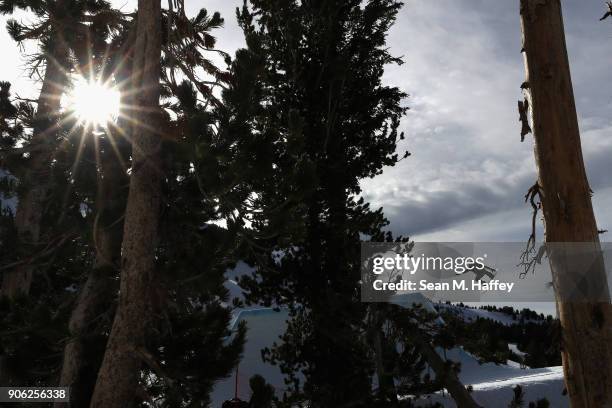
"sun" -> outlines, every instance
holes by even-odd
[[[110,122],[116,120],[119,114],[120,104],[120,92],[115,88],[108,84],[97,81],[91,81],[81,77],[74,81],[71,89],[66,96],[63,104],[66,110],[72,114],[81,124],[96,127],[106,126]]]

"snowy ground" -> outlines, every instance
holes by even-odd
[[[489,363],[481,364],[471,355],[459,347],[445,352],[448,358],[461,363],[460,379],[466,386],[472,385],[474,398],[484,407],[506,407],[512,398],[512,388],[520,384],[524,390],[526,403],[545,397],[549,400],[552,408],[563,408],[569,406],[567,398],[561,394],[564,389],[562,367],[537,368],[539,369],[520,368],[519,364],[510,361],[504,365]],[[235,314],[234,324],[244,320],[249,328],[243,358],[238,369],[238,395],[244,400],[249,400],[248,378],[259,373],[281,393],[285,388],[283,376],[278,367],[263,363],[261,356],[261,349],[272,345],[286,329],[287,311],[277,312],[268,308],[257,307],[239,311]],[[457,313],[463,314],[467,321],[477,317],[488,318],[507,324],[512,324],[512,317],[502,313],[475,309],[460,308],[450,305],[442,305],[448,308],[455,308]],[[233,397],[235,385],[235,375],[216,384],[212,395],[213,407],[220,407],[222,402]],[[439,401],[446,407],[455,407],[453,400],[446,394],[437,393],[421,400],[430,402]],[[236,285],[230,283],[228,287],[233,296],[241,296]],[[427,308],[433,310],[430,303]]]
[[[496,365],[492,363],[479,364],[475,358],[460,348],[456,348],[446,352],[449,359],[461,362],[462,369],[459,376],[464,385],[471,385],[473,389],[473,395],[475,400],[484,407],[506,407],[513,396],[512,388],[517,385],[521,385],[525,393],[525,399],[526,403],[546,397],[553,408],[563,408],[569,406],[567,397],[563,396],[563,376],[562,367],[550,367],[534,369],[521,369],[518,364],[510,361],[508,365]],[[446,407],[456,407],[449,395],[434,394],[425,400],[432,402],[439,401]]]

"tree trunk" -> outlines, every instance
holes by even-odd
[[[89,406],[101,361],[93,361],[88,357],[96,352],[89,341],[97,328],[91,324],[111,307],[111,302],[117,294],[117,288],[114,279],[120,268],[121,246],[123,231],[123,217],[125,210],[127,196],[125,187],[128,181],[124,162],[131,133],[131,122],[126,117],[131,113],[123,108],[116,127],[110,125],[106,137],[99,142],[100,158],[100,168],[96,201],[97,213],[94,223],[94,239],[96,258],[93,268],[79,294],[69,322],[70,339],[64,350],[64,356],[59,386],[71,387],[70,403],[58,402],[54,403],[54,408]],[[116,81],[120,83],[131,80],[132,70],[132,55],[134,47],[134,36],[132,32],[117,57],[121,62],[115,73]],[[121,106],[128,107],[133,105],[133,95],[125,91],[121,97]]]
[[[126,196],[124,187],[127,182],[126,172],[111,143],[114,143],[120,155],[124,150],[121,146],[125,144],[121,136],[111,134],[99,142],[101,165],[101,170],[98,176],[97,213],[94,223],[94,239],[96,254],[96,259],[87,279],[81,289],[69,321],[70,338],[64,350],[64,357],[60,379],[60,386],[71,387],[71,404],[58,402],[53,405],[57,408],[69,406],[82,407],[89,405],[95,382],[95,375],[99,368],[100,361],[90,359],[95,352],[95,337],[99,334],[96,322],[102,314],[108,312],[117,289],[114,278],[119,270],[123,224],[122,219],[125,209]],[[128,123],[119,123],[118,126],[121,130]],[[124,97],[121,105],[128,105]],[[108,139],[113,137],[114,141]]]
[[[158,221],[161,203],[161,183],[160,158],[161,138],[157,131],[160,118],[159,98],[160,94],[161,24],[161,0],[138,0],[138,23],[134,62],[133,88],[135,92],[134,126],[132,140],[132,171],[124,226],[119,303],[90,407],[118,408],[130,405],[139,389],[139,380],[142,361],[140,357],[145,351],[147,334],[153,320],[153,308],[151,302],[151,291],[155,285],[155,252],[158,230]]]
[[[580,137],[564,34],[560,0],[521,0],[521,18],[527,77],[527,86],[531,99],[533,131],[535,139],[535,154],[539,175],[538,185],[545,223],[547,247],[564,242],[588,242],[593,252],[599,252],[599,238],[591,201],[591,194],[582,157]],[[554,285],[557,296],[557,308],[562,328],[562,354],[565,379],[572,407],[612,407],[612,314],[608,284],[602,258],[598,257],[587,272],[567,266],[567,260],[559,259],[549,253]],[[581,289],[583,298],[579,300],[568,299],[566,295],[577,288]]]
[[[481,408],[475,401],[470,393],[460,381],[455,373],[440,356],[435,350],[433,346],[418,333],[414,333],[412,338],[419,350],[425,358],[428,364],[434,371],[436,378],[450,393],[458,408]]]
[[[384,333],[382,328],[377,328],[374,337],[374,346],[376,368],[379,390],[379,395],[384,398],[389,400],[392,403],[397,403],[397,392],[395,386],[393,375],[392,373],[388,372],[385,362],[385,354],[383,346]]]
[[[110,265],[105,265],[97,258],[95,264],[80,292],[78,299],[69,321],[70,338],[65,347],[59,386],[71,387],[70,404],[58,401],[53,406],[57,408],[71,406],[78,407],[87,406],[90,399],[93,387],[91,375],[95,373],[99,367],[91,359],[92,353],[90,349],[91,333],[90,326],[95,324],[95,319],[105,311],[104,306],[109,304],[109,301],[113,294],[110,290],[113,286],[109,274]]]
[[[68,51],[61,38],[61,21],[53,21],[55,42],[50,53],[46,58],[46,67],[38,102],[31,144],[36,147],[31,153],[28,163],[29,170],[20,182],[25,188],[18,200],[15,218],[15,224],[20,243],[35,250],[41,242],[41,223],[46,199],[51,188],[50,167],[54,151],[57,128],[55,122],[59,115],[61,98],[67,80],[66,75],[66,68],[68,57]],[[2,278],[2,295],[12,298],[20,294],[28,294],[30,289],[33,277],[33,265],[26,264],[11,270],[4,271]],[[62,7],[63,0],[57,0],[57,7]]]

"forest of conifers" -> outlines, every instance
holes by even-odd
[[[255,305],[288,311],[285,332],[260,354],[263,361],[279,367],[286,380],[282,392],[257,375],[250,380],[250,402],[227,396],[224,407],[407,407],[436,405],[407,398],[448,392],[458,408],[482,406],[458,377],[461,367],[438,351],[460,345],[485,362],[502,363],[511,358],[507,342],[525,345],[529,367],[564,366],[566,392],[573,408],[612,408],[612,311],[604,273],[593,278],[601,292],[595,301],[567,302],[559,295],[556,319],[525,313],[515,328],[483,320],[467,324],[447,314],[447,329],[441,329],[434,314],[417,304],[408,310],[389,303],[369,303],[360,301],[361,242],[410,243],[410,238],[392,233],[382,208],[374,208],[363,198],[361,182],[412,156],[397,146],[405,138],[399,127],[409,109],[409,91],[384,82],[385,69],[411,62],[391,52],[386,39],[403,4],[395,0],[247,0],[232,15],[222,16],[201,0],[199,13],[187,13],[185,0],[138,0],[137,9],[129,12],[106,0],[0,0],[0,12],[9,17],[7,29],[15,43],[28,48],[24,63],[4,60],[2,64],[21,64],[38,86],[36,98],[21,97],[8,82],[0,82],[0,387],[70,387],[69,401],[46,402],[53,407],[209,407],[215,384],[236,374],[250,330],[246,323],[232,325],[234,311]],[[519,103],[523,138],[533,132],[539,177],[525,198],[533,205],[534,235],[539,214],[544,218],[547,242],[587,242],[600,245],[582,156],[559,0],[520,0],[527,81],[522,86],[527,98]],[[231,54],[216,46],[227,19],[236,19],[247,45]],[[247,264],[249,272],[236,278],[243,295],[235,299],[227,289],[227,273],[239,264]],[[520,386],[513,401],[500,401],[498,406],[523,406]],[[560,294],[569,279],[560,273],[553,282]],[[527,251],[533,251],[535,235],[528,242]]]

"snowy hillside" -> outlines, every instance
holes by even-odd
[[[510,361],[508,365],[496,365],[492,363],[479,364],[475,358],[460,348],[456,348],[446,352],[448,358],[461,364],[462,369],[459,376],[464,385],[472,386],[475,400],[484,407],[495,407],[506,406],[512,399],[512,388],[517,385],[521,386],[525,393],[525,401],[534,401],[544,397],[548,399],[552,407],[559,408],[569,407],[569,403],[566,397],[562,395],[564,386],[562,367],[552,367],[533,369],[521,369],[518,364]],[[432,402],[440,402],[446,407],[456,407],[449,395],[434,394],[425,400]]]
[[[436,303],[435,306],[441,312],[444,310],[461,317],[464,321],[469,322],[475,321],[479,318],[488,319],[498,322],[507,326],[521,322],[538,322],[538,320],[519,316],[513,317],[512,315],[499,311],[486,310],[475,307],[462,307],[454,304],[440,303]]]
[[[437,303],[436,307],[447,310],[461,316],[466,321],[472,321],[478,318],[484,318],[493,320],[505,325],[510,325],[518,322],[509,315],[501,312],[497,312],[473,308],[460,307],[455,305],[442,303]]]
[[[446,351],[447,358],[460,363],[462,368],[459,377],[465,386],[472,386],[475,399],[484,407],[493,407],[506,406],[512,398],[512,388],[516,385],[521,385],[525,392],[525,402],[533,401],[545,397],[550,401],[551,407],[562,408],[569,406],[566,397],[562,395],[563,387],[563,378],[562,367],[550,367],[533,369],[520,367],[517,363],[510,361],[506,364],[498,365],[491,363],[480,364],[476,358],[461,348],[454,348]],[[248,379],[253,375],[260,374],[281,393],[285,388],[282,374],[279,368],[262,362],[261,349],[272,345],[285,330],[288,315],[286,310],[276,311],[270,308],[255,307],[236,311],[233,325],[243,320],[248,326],[247,339],[243,358],[238,369],[238,394],[244,401],[249,399]],[[491,319],[508,325],[514,322],[511,316],[500,312],[466,308],[452,305],[438,305],[463,316],[467,321],[478,317]],[[235,376],[216,384],[212,395],[213,407],[218,407],[225,400],[234,396]],[[393,302],[407,308],[414,302],[422,304],[427,310],[435,311],[434,306],[421,296],[413,295],[409,298],[398,299]],[[440,402],[446,407],[455,407],[453,400],[446,394],[437,393],[419,401]],[[228,282],[227,286],[232,295],[240,297],[240,290],[235,283]]]

